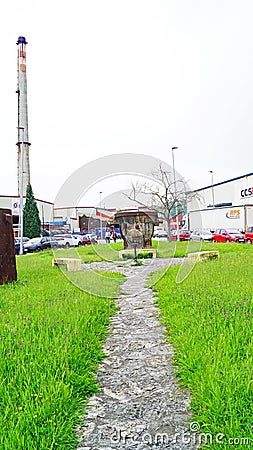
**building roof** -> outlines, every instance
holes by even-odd
[[[17,195],[10,196],[12,195],[0,195],[0,198],[5,198],[18,199],[21,197]],[[36,198],[35,199],[35,200],[40,202],[45,203],[52,205],[54,205],[54,203],[52,202],[48,202],[50,201],[43,200]],[[24,194],[23,198],[25,199],[26,197]]]
[[[191,192],[196,192],[201,191],[205,189],[211,188],[215,186],[217,186],[230,182],[245,178],[253,175],[253,171],[252,173],[250,173],[230,179],[220,182],[209,185],[201,188],[195,189]]]

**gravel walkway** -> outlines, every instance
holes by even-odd
[[[127,277],[125,282],[122,286],[123,293],[116,303],[119,307],[119,311],[111,320],[110,332],[104,346],[106,356],[98,371],[97,378],[101,391],[90,398],[83,426],[78,427],[79,450],[146,449],[163,449],[188,450],[198,448],[194,443],[196,436],[188,432],[190,419],[189,402],[189,393],[181,389],[175,376],[175,369],[172,364],[173,350],[166,340],[164,333],[166,329],[159,323],[159,312],[155,305],[152,291],[145,287],[147,277],[151,272],[182,262],[177,259],[153,259],[144,261],[143,265],[134,267],[129,263],[112,263],[104,262],[85,265],[86,270],[93,268],[97,269],[123,273]]]

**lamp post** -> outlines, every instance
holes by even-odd
[[[213,183],[214,185],[213,176],[213,171],[211,170],[208,172],[211,173],[211,177],[212,189],[212,201],[213,205],[211,206],[214,206],[214,188]]]
[[[19,179],[19,191],[20,195],[19,216],[19,222],[20,242],[20,247],[19,254],[22,255],[23,253],[23,173],[24,167],[23,169],[24,163],[24,127],[18,127],[19,130],[22,130],[22,134],[21,155],[21,165]]]
[[[177,232],[176,239],[178,242],[179,238],[179,230],[178,215],[177,198],[176,178],[175,169],[174,152],[174,150],[178,149],[178,147],[172,147],[172,155],[173,169],[174,187],[175,203],[176,221],[176,228]]]
[[[43,226],[42,224],[43,233],[43,237],[44,235],[44,221],[45,223],[44,216],[44,207],[42,203],[42,220]]]
[[[102,220],[101,209],[100,212],[100,237],[102,240]],[[101,208],[101,199],[102,191],[99,192],[100,196],[100,210]]]

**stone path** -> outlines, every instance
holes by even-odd
[[[98,450],[127,449],[131,450],[160,449],[190,450],[198,447],[194,443],[196,437],[188,432],[190,417],[188,392],[181,389],[175,376],[175,369],[172,364],[173,350],[166,340],[165,335],[165,328],[159,323],[159,312],[155,305],[152,291],[145,287],[147,276],[154,271],[182,261],[176,259],[153,259],[144,261],[143,265],[134,267],[127,263],[112,263],[104,262],[85,265],[85,269],[93,268],[103,270],[122,272],[127,278],[122,287],[123,294],[116,302],[120,309],[111,321],[110,331],[103,349],[107,357],[102,363],[98,371],[97,378],[101,391],[90,398],[87,414],[84,418],[84,425],[78,428],[79,450]]]

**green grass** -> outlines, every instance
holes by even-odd
[[[201,432],[212,434],[214,443],[209,448],[216,449],[227,448],[230,438],[251,438],[248,448],[253,448],[253,319],[253,293],[252,289],[253,247],[249,245],[233,244],[204,244],[201,250],[218,249],[220,253],[220,260],[197,263],[187,278],[181,283],[176,283],[178,267],[171,267],[154,286],[157,293],[157,302],[161,311],[162,319],[167,328],[169,340],[175,348],[175,364],[182,384],[191,390],[194,419],[201,424]],[[215,443],[216,434],[221,432],[224,436],[222,445]],[[155,283],[158,277],[156,272],[149,281],[150,284]],[[238,444],[235,448],[247,448],[242,444]]]
[[[107,333],[110,318],[115,312],[114,297],[118,296],[123,277],[121,275],[95,271],[63,274],[59,268],[51,266],[53,254],[48,251],[38,254],[17,257],[19,282],[0,287],[0,389],[1,407],[0,448],[6,450],[61,450],[76,449],[77,443],[75,428],[84,412],[86,399],[97,390],[95,375],[98,365],[104,356],[101,347]],[[220,260],[197,264],[183,283],[176,283],[177,267],[170,268],[155,286],[164,321],[167,327],[170,340],[175,348],[175,357],[181,382],[192,390],[192,408],[203,432],[222,433],[227,437],[252,437],[253,416],[252,375],[253,344],[252,339],[252,246],[232,244],[207,244],[202,245],[202,250],[219,249],[221,256]],[[84,262],[118,259],[118,250],[122,247],[122,243],[79,248],[77,254],[71,250],[61,251],[56,256],[80,256]],[[159,242],[158,249],[160,257],[170,257],[175,248],[175,256],[184,256],[187,252],[187,242],[175,243]],[[154,283],[157,279],[156,273],[150,282]],[[211,447],[221,449],[221,444]]]
[[[107,244],[101,244],[82,246],[77,248],[61,249],[57,249],[55,252],[55,256],[60,257],[68,257],[78,258],[80,257],[83,263],[97,262],[102,261],[115,261],[119,260],[119,250],[123,248],[123,241],[115,243]],[[157,249],[157,257],[162,258],[179,257],[183,257],[188,253],[202,250],[206,250],[220,248],[220,244],[191,242],[179,242],[171,241],[173,242],[153,240],[152,246]],[[233,245],[226,244],[226,247],[232,249]],[[250,247],[246,245],[245,247]]]
[[[118,297],[120,292],[118,278],[123,276],[116,273],[111,273],[108,277],[108,272],[98,271],[90,268],[86,271],[72,272],[64,272],[68,279],[77,287],[88,293],[98,296],[105,296],[111,298]],[[122,247],[121,243],[103,244],[85,246],[76,248],[60,249],[54,250],[54,257],[59,258],[80,258],[82,263],[88,263],[106,261],[115,261],[119,259],[118,250]]]
[[[18,450],[75,449],[77,445],[75,426],[79,421],[80,416],[84,414],[84,409],[86,398],[97,390],[94,375],[100,362],[104,356],[101,347],[107,333],[110,318],[115,312],[115,302],[109,298],[119,295],[119,286],[123,279],[117,275],[96,275],[107,282],[103,297],[89,294],[74,286],[57,267],[51,267],[53,253],[48,251],[38,254],[17,257],[18,277],[21,281],[0,287],[0,400],[0,415],[1,419],[0,438],[0,448],[6,450]]]
[[[219,250],[220,253],[230,253],[237,254],[238,250],[240,250],[240,253],[247,254],[252,254],[252,247],[250,244],[246,244],[228,243],[229,244],[216,243],[188,241],[175,242],[175,241],[170,242],[166,241],[160,241],[154,240],[153,245],[157,250],[157,257],[163,258],[178,257],[183,257],[190,253],[201,251],[212,250]]]
[[[89,262],[106,260],[110,261],[114,261],[119,259],[119,250],[123,248],[123,242],[117,242],[119,243],[103,244],[99,244],[81,247],[78,248],[78,253],[80,256],[83,262]]]
[[[89,245],[66,249],[58,249],[54,250],[55,257],[64,257],[81,258],[83,263],[87,263],[105,261],[114,261],[119,259],[119,251],[123,246],[123,242],[117,242],[119,243],[103,244]]]

